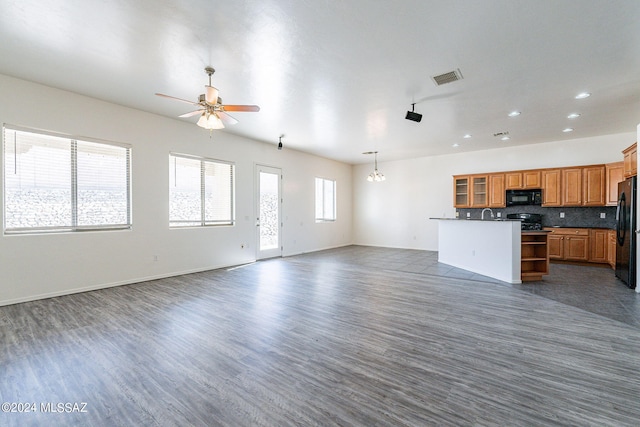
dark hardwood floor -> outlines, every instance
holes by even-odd
[[[433,252],[351,246],[343,248],[74,295],[0,307],[0,401],[17,404],[2,409],[25,409],[18,404],[34,404],[30,413],[0,412],[0,425],[163,426],[324,426],[537,425],[637,426],[640,419],[640,335],[637,294],[617,282],[605,269],[581,274],[569,266],[555,266],[546,280],[526,285],[510,285],[440,264]],[[561,293],[563,282],[568,289],[583,290],[583,303]],[[610,294],[615,307],[596,308]],[[601,299],[589,309],[587,293]]]

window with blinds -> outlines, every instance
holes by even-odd
[[[127,229],[131,227],[131,194],[130,189],[131,149],[128,145],[77,139],[72,137],[4,125],[3,129],[4,199],[4,234],[55,231],[75,231],[113,229]]]
[[[234,190],[234,163],[185,155],[171,154],[169,158],[170,164],[169,227],[186,227],[220,225],[233,225],[235,221]]]
[[[331,221],[336,221],[336,181],[322,178],[315,178],[315,216],[316,222]]]

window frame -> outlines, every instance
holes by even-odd
[[[169,216],[168,220],[170,229],[179,229],[209,227],[236,226],[236,196],[235,192],[236,180],[236,166],[235,162],[195,155],[172,152],[169,153],[169,162],[171,168],[172,158],[180,158],[192,160],[196,160],[200,162],[200,220],[171,220],[171,190],[169,187]],[[206,175],[205,173],[207,164],[218,164],[230,166],[231,168],[229,219],[223,220],[211,220],[206,218],[207,205],[205,196],[206,192]],[[176,223],[184,223],[184,225],[176,225]],[[171,186],[171,177],[169,183]],[[172,173],[170,168],[169,174]]]
[[[61,133],[3,123],[2,128],[2,144],[0,148],[2,152],[2,176],[3,220],[2,226],[4,235],[14,235],[37,234],[100,231],[131,230],[132,226],[132,148],[131,144],[121,143],[94,138]],[[6,143],[5,138],[7,129],[16,132],[27,133],[39,136],[46,136],[68,140],[70,144],[69,153],[71,160],[69,166],[70,188],[70,205],[71,225],[40,226],[28,227],[17,227],[7,228],[7,183],[5,166],[6,162]],[[126,220],[124,224],[79,225],[78,217],[79,205],[78,190],[82,183],[78,181],[78,142],[104,145],[110,147],[117,147],[125,150]]]
[[[332,179],[325,178],[319,177],[315,177],[314,183],[315,185],[315,212],[314,214],[316,223],[329,222],[335,222],[337,219],[337,181]],[[326,188],[325,186],[327,182],[332,183],[332,207],[333,205],[332,213],[332,217],[325,217],[324,213],[326,212]],[[322,191],[321,193],[322,197],[320,201],[322,205],[322,216],[318,218],[318,202],[319,204],[318,195],[318,181],[322,182]]]

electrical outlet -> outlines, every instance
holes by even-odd
[[[560,212],[559,216],[561,217],[559,218],[565,218],[565,214],[564,212]]]
[[[470,218],[470,214],[468,211],[466,214],[467,219],[468,218]]]
[[[601,212],[600,214],[600,218],[603,219],[607,218],[606,217],[606,213],[605,212]]]
[[[498,217],[496,218],[501,218],[501,212],[497,212],[496,216]]]

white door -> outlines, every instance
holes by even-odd
[[[257,215],[256,221],[257,235],[257,259],[261,259],[282,256],[281,233],[281,169],[260,165],[256,165],[256,171],[257,189],[256,193]]]

